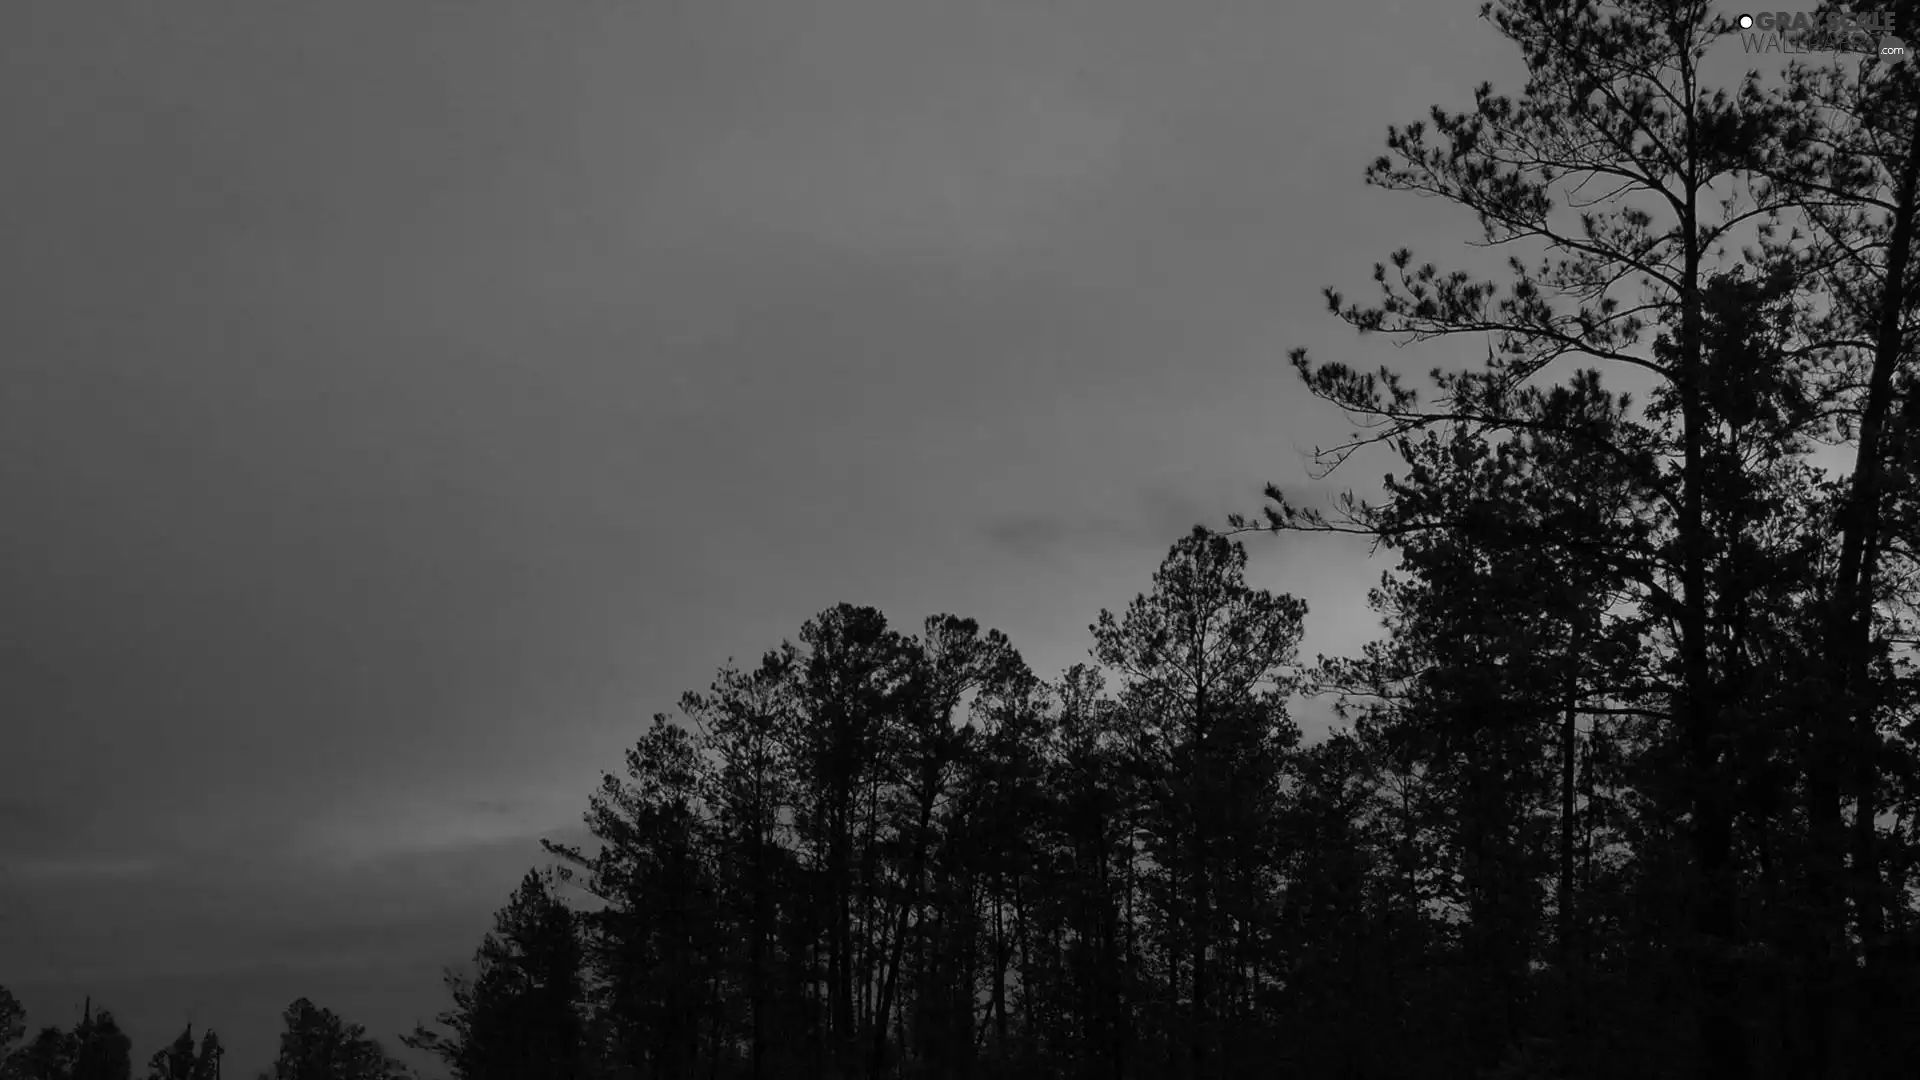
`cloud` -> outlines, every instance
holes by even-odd
[[[1125,131],[1124,120],[1043,82],[1020,77],[954,91],[950,96],[968,98],[959,123],[928,125],[923,102],[837,116],[833,123],[735,131],[688,155],[683,173],[656,190],[697,214],[704,211],[738,223],[743,215],[775,233],[800,233],[866,251],[1006,253],[1037,242],[1050,216],[1080,193],[1094,189],[1117,165]]]
[[[1086,522],[1048,514],[1026,514],[999,518],[989,523],[984,530],[985,537],[996,545],[1023,556],[1039,556],[1051,554],[1054,550],[1076,537],[1105,534],[1107,530]]]

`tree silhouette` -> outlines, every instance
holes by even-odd
[[[395,1080],[406,1075],[404,1067],[389,1057],[378,1041],[366,1036],[364,1026],[347,1022],[332,1012],[300,997],[283,1010],[284,1029],[281,1035],[279,1052],[272,1068],[272,1080]]]
[[[459,1080],[573,1080],[585,1075],[587,1058],[582,1014],[584,961],[574,913],[553,895],[548,879],[529,871],[507,905],[496,914],[494,931],[484,938],[475,956],[477,972],[471,981],[450,973],[445,980],[455,1005],[436,1019],[450,1034],[443,1035],[421,1025],[401,1039],[404,1045],[436,1054]]]
[[[167,1047],[154,1053],[149,1063],[149,1080],[217,1080],[220,1072],[220,1060],[224,1052],[216,1035],[211,1029],[206,1032],[200,1042],[197,1051],[192,1032],[192,1025],[188,1024],[181,1034]]]
[[[1877,530],[1872,468],[1862,464],[1842,498],[1806,467],[1807,440],[1858,430],[1863,464],[1888,452],[1881,434],[1899,361],[1912,197],[1905,152],[1879,137],[1888,105],[1910,101],[1911,76],[1868,64],[1859,83],[1796,72],[1782,91],[1750,77],[1732,93],[1703,83],[1699,60],[1727,27],[1701,3],[1509,3],[1487,12],[1528,58],[1526,92],[1511,100],[1482,87],[1471,110],[1394,130],[1369,182],[1438,197],[1474,212],[1490,244],[1543,250],[1537,270],[1514,256],[1508,286],[1415,264],[1404,249],[1375,271],[1382,302],[1361,308],[1328,291],[1331,308],[1358,329],[1418,340],[1469,333],[1492,343],[1484,371],[1435,372],[1442,399],[1428,407],[1389,370],[1374,376],[1293,356],[1309,390],[1377,424],[1327,456],[1333,467],[1368,444],[1397,445],[1424,428],[1457,423],[1481,441],[1546,430],[1642,474],[1653,494],[1640,530],[1593,535],[1486,527],[1485,521],[1401,522],[1352,503],[1344,523],[1288,506],[1274,489],[1270,528],[1348,528],[1384,539],[1398,530],[1436,528],[1496,541],[1503,559],[1543,549],[1590,581],[1621,574],[1627,601],[1652,621],[1642,664],[1665,720],[1642,732],[1638,794],[1651,800],[1647,839],[1685,843],[1643,896],[1686,914],[1691,933],[1672,938],[1669,955],[1685,963],[1701,1076],[1751,1076],[1762,1039],[1743,1001],[1757,948],[1795,953],[1794,978],[1808,989],[1788,1047],[1796,1075],[1828,1075],[1854,1043],[1862,1061],[1884,1056],[1864,1030],[1841,1039],[1837,1018],[1884,995],[1847,977],[1857,941],[1881,939],[1885,905],[1871,763],[1882,753],[1851,690],[1873,648],[1859,637],[1869,609],[1888,600],[1860,587]],[[1600,427],[1530,412],[1528,390],[1567,356],[1627,367],[1656,380],[1647,408],[1634,422]],[[1796,877],[1792,941],[1753,942],[1749,875],[1764,840],[1769,878]],[[1757,677],[1790,650],[1781,637],[1810,602],[1830,659],[1762,698]],[[1783,714],[1805,721],[1811,738],[1769,743],[1762,719]],[[1806,830],[1788,853],[1778,834],[1785,798],[1797,800]],[[1855,804],[1851,861],[1838,810],[1850,774]],[[1854,888],[1858,927],[1845,926],[1844,882]],[[1829,522],[1840,526],[1837,552],[1821,542]],[[1817,241],[1782,224],[1808,222]],[[1852,390],[1864,355],[1866,391]],[[1853,644],[1834,646],[1844,621]]]

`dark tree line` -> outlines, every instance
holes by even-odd
[[[553,882],[530,874],[481,946],[472,978],[450,977],[454,1006],[408,1042],[437,1052],[460,1077],[997,1075],[1062,1069],[1120,1077],[1170,1069],[1238,1074],[1284,1049],[1268,1033],[1290,972],[1285,858],[1321,813],[1288,791],[1300,740],[1287,711],[1305,605],[1247,585],[1241,546],[1199,529],[1174,547],[1145,595],[1093,628],[1098,667],[1079,666],[1051,685],[1032,675],[1005,636],[953,615],[929,618],[916,636],[896,631],[877,610],[843,605],[823,613],[753,668],[724,667],[707,692],[686,695],[678,722],[661,715],[591,802],[597,853],[553,845],[565,878],[601,901],[580,912],[558,899]]]
[[[70,1030],[45,1025],[31,1040],[24,1041],[26,1015],[15,997],[0,985],[0,1080],[132,1080],[132,1044],[108,1010],[95,1008],[90,998],[84,1003],[81,1020]],[[271,1069],[260,1071],[256,1080],[401,1080],[415,1075],[366,1034],[365,1029],[301,997],[284,1010],[279,1052]],[[191,1023],[169,1044],[153,1053],[148,1063],[147,1080],[222,1080],[224,1049],[216,1032],[207,1029],[196,1043]]]
[[[1264,513],[1179,539],[1141,596],[1091,626],[1090,659],[1049,681],[1031,672],[1005,636],[953,615],[900,629],[871,607],[835,606],[750,666],[729,665],[650,726],[590,800],[591,849],[548,844],[558,870],[522,881],[436,1022],[404,1037],[464,1080],[1179,1078],[1876,1078],[1912,1076],[1920,1059],[1920,683],[1913,664],[1920,565],[1920,379],[1915,219],[1920,210],[1920,71],[1876,56],[1710,86],[1701,61],[1731,28],[1692,0],[1514,0],[1482,11],[1526,58],[1526,85],[1393,130],[1367,181],[1470,211],[1507,268],[1494,278],[1418,262],[1403,249],[1375,268],[1371,306],[1327,290],[1329,309],[1360,332],[1414,342],[1463,337],[1486,363],[1434,372],[1425,397],[1399,373],[1292,357],[1306,389],[1356,419],[1359,433],[1321,456],[1328,473],[1360,453],[1394,458],[1382,495],[1315,511],[1270,490]],[[1385,634],[1357,656],[1300,660],[1305,604],[1248,584],[1241,533],[1350,532],[1398,556],[1368,598]],[[397,1068],[362,1031],[303,1001],[289,1009],[277,1080],[384,1077]],[[85,1032],[50,1029],[6,1059],[15,1077],[104,1078],[111,1017],[89,1015]],[[1327,738],[1305,742],[1287,709],[1296,694],[1331,694],[1343,721]],[[189,1033],[154,1060],[155,1076],[204,1076]],[[1609,374],[1645,388],[1643,403],[1605,382]]]
[[[95,1009],[90,999],[83,1004],[81,1020],[70,1030],[45,1025],[30,1039],[25,1039],[27,1015],[10,992],[0,986],[0,1075],[7,1080],[129,1080],[131,1044],[108,1009]]]

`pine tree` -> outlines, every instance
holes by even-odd
[[[406,1075],[403,1066],[388,1056],[378,1041],[367,1036],[363,1025],[348,1022],[332,1012],[300,997],[283,1010],[284,1029],[280,1037],[280,1048],[272,1069],[273,1080],[399,1080]]]
[[[1302,629],[1305,603],[1249,587],[1244,580],[1246,554],[1239,544],[1198,527],[1175,547],[1155,575],[1153,591],[1137,598],[1119,618],[1105,611],[1094,629],[1097,659],[1120,673],[1124,706],[1133,717],[1133,757],[1152,794],[1152,855],[1172,877],[1164,900],[1170,938],[1183,946],[1188,1005],[1183,1073],[1196,1078],[1215,1075],[1220,1044],[1238,1025],[1216,1023],[1224,1009],[1215,996],[1235,966],[1216,963],[1232,956],[1223,916],[1257,916],[1260,845],[1278,778],[1280,755],[1299,739],[1285,709],[1289,671]],[[1235,884],[1255,884],[1254,896],[1236,895]]]
[[[450,973],[446,981],[455,1004],[436,1018],[448,1036],[420,1027],[401,1041],[410,1047],[431,1051],[452,1069],[457,1080],[577,1080],[585,1074],[583,956],[573,912],[553,895],[550,881],[529,871],[507,905],[496,914],[494,931],[485,936],[475,956],[476,973],[470,981]]]

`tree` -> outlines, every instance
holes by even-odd
[[[588,819],[602,846],[597,854],[548,845],[609,907],[586,919],[601,1020],[615,1033],[613,1056],[634,1072],[676,1077],[718,1069],[880,1075],[894,1068],[909,1046],[943,1045],[963,1063],[972,1058],[980,916],[989,895],[1014,904],[1013,853],[972,824],[989,806],[1017,814],[1016,801],[961,790],[981,777],[981,740],[992,742],[1009,770],[1036,738],[1037,685],[1004,636],[952,615],[928,619],[922,639],[899,634],[873,609],[841,604],[803,625],[798,646],[784,644],[750,672],[724,666],[707,693],[685,695],[680,704],[691,730],[662,715],[630,754],[625,780],[607,779]],[[1001,924],[990,966],[1007,986],[1021,931]],[[948,935],[954,949],[930,955],[930,941]],[[1007,1012],[1004,992],[987,1009]],[[956,831],[980,840],[955,843]]]
[[[855,994],[876,967],[867,946],[878,943],[874,935],[855,935],[873,909],[880,830],[879,793],[886,776],[881,763],[903,724],[918,655],[913,643],[890,628],[878,610],[842,604],[809,621],[799,633],[806,654],[795,670],[796,725],[787,736],[806,783],[795,810],[795,830],[808,852],[814,902],[826,939],[822,1062],[849,1073],[858,1067],[861,1034],[871,1019],[855,1009],[866,1002]]]
[[[1441,197],[1475,213],[1490,245],[1539,244],[1548,256],[1534,270],[1513,256],[1508,288],[1429,265],[1416,268],[1404,249],[1374,272],[1384,296],[1378,308],[1350,306],[1329,289],[1329,307],[1364,333],[1382,331],[1418,340],[1469,333],[1493,343],[1485,371],[1434,374],[1443,396],[1439,408],[1425,408],[1392,370],[1369,377],[1340,364],[1313,365],[1297,350],[1293,361],[1312,393],[1382,422],[1380,431],[1334,450],[1332,465],[1362,447],[1448,420],[1495,432],[1523,428],[1515,391],[1568,355],[1626,366],[1655,378],[1669,396],[1672,421],[1658,450],[1665,535],[1625,550],[1568,550],[1567,556],[1630,568],[1650,612],[1671,623],[1676,795],[1685,803],[1691,931],[1686,951],[1695,985],[1701,1076],[1729,1079],[1750,1074],[1750,1052],[1736,1006],[1741,938],[1732,786],[1728,776],[1725,655],[1716,651],[1716,558],[1708,502],[1718,478],[1710,443],[1722,420],[1712,396],[1717,364],[1708,342],[1709,284],[1746,227],[1792,204],[1778,188],[1741,195],[1736,182],[1789,155],[1781,137],[1790,110],[1766,94],[1752,75],[1736,94],[1704,86],[1698,67],[1707,47],[1730,28],[1696,0],[1629,0],[1616,4],[1523,0],[1482,9],[1525,54],[1530,78],[1517,100],[1479,88],[1473,109],[1396,129],[1367,177],[1372,184]],[[1325,518],[1295,510],[1273,488],[1272,528],[1325,527]],[[1572,429],[1595,455],[1629,456],[1637,451]],[[1637,347],[1657,327],[1652,350]]]
[[[85,1005],[82,1019],[72,1034],[73,1055],[72,1080],[129,1080],[131,1073],[131,1041],[121,1030],[112,1014],[105,1009],[94,1012],[90,999]]]
[[[1124,1076],[1132,1026],[1130,982],[1134,960],[1124,920],[1131,909],[1130,878],[1135,839],[1125,825],[1139,813],[1139,785],[1130,782],[1122,766],[1124,732],[1119,703],[1105,693],[1105,680],[1097,670],[1083,663],[1067,670],[1054,690],[1058,706],[1046,781],[1052,797],[1050,824],[1056,833],[1058,885],[1053,891],[1065,909],[1058,917],[1072,950],[1060,977],[1062,993],[1072,1003],[1062,1010],[1077,1023],[1079,1055],[1086,1075]]]
[[[1899,505],[1912,499],[1912,473],[1901,466],[1911,428],[1903,418],[1920,415],[1911,337],[1920,282],[1913,257],[1920,206],[1920,83],[1911,65],[1873,59],[1856,72],[1796,67],[1788,73],[1790,92],[1803,111],[1794,141],[1802,150],[1785,166],[1767,170],[1766,181],[1798,199],[1810,230],[1800,266],[1821,286],[1828,302],[1803,332],[1822,354],[1821,388],[1854,451],[1852,466],[1824,501],[1838,543],[1827,568],[1817,617],[1819,705],[1807,712],[1819,735],[1809,745],[1804,801],[1812,854],[1804,873],[1811,933],[1807,934],[1809,1069],[1821,1074],[1850,1045],[1888,1069],[1900,1058],[1886,1037],[1901,1026],[1889,1007],[1890,921],[1902,905],[1882,866],[1888,842],[1876,823],[1889,803],[1882,776],[1900,745],[1886,723],[1899,708],[1892,669],[1876,664],[1894,633],[1886,590],[1903,561],[1910,569],[1914,551],[1900,540]],[[1841,1018],[1847,1012],[1871,1012],[1878,1018],[1843,1036]],[[1920,10],[1901,3],[1897,19],[1910,21]],[[1847,931],[1849,900],[1858,952]],[[1846,802],[1853,803],[1851,829],[1842,818]],[[1778,241],[1773,252],[1780,258],[1789,242]]]
[[[391,1058],[377,1040],[367,1037],[363,1025],[347,1022],[332,1012],[300,997],[283,1010],[284,1029],[281,1035],[279,1051],[272,1068],[273,1080],[396,1080],[407,1075],[403,1065]]]
[[[26,1012],[15,996],[5,986],[0,986],[0,1062],[4,1060],[12,1051],[15,1044],[23,1038],[26,1030]]]
[[[1357,515],[1402,557],[1370,600],[1386,618],[1389,639],[1369,646],[1361,659],[1322,663],[1321,685],[1366,701],[1366,740],[1419,788],[1425,807],[1398,828],[1430,831],[1443,876],[1406,911],[1435,899],[1457,907],[1462,1016],[1474,1068],[1492,1069],[1527,1039],[1532,969],[1550,965],[1562,1005],[1557,1051],[1570,1062],[1585,1055],[1573,1045],[1580,1030],[1587,928],[1576,839],[1583,826],[1579,769],[1583,719],[1669,716],[1650,683],[1648,623],[1642,611],[1617,602],[1629,581],[1606,563],[1566,558],[1570,546],[1630,549],[1658,514],[1652,460],[1637,451],[1619,458],[1583,452],[1583,444],[1645,445],[1646,435],[1633,430],[1626,401],[1602,390],[1596,374],[1586,371],[1570,385],[1522,392],[1514,408],[1527,427],[1495,444],[1469,425],[1451,425],[1395,444],[1410,471],[1387,479],[1388,503]]]
[[[700,743],[711,764],[711,794],[727,917],[738,930],[746,951],[738,981],[749,1014],[743,1028],[750,1076],[763,1077],[781,1054],[775,1042],[778,1032],[805,1008],[792,985],[779,977],[779,915],[783,896],[796,880],[796,866],[782,842],[782,818],[790,813],[796,793],[791,761],[782,740],[792,705],[793,649],[768,652],[759,668],[744,672],[729,664],[720,671],[706,695],[690,693],[682,697],[681,710],[698,729]]]
[[[192,1025],[188,1024],[181,1034],[167,1047],[155,1052],[149,1061],[150,1080],[217,1080],[220,1070],[220,1060],[224,1052],[214,1031],[208,1030],[201,1039],[197,1051],[192,1033]]]
[[[1122,678],[1122,700],[1133,721],[1135,765],[1148,780],[1156,809],[1154,857],[1182,880],[1179,896],[1167,896],[1168,914],[1187,947],[1190,994],[1186,1068],[1195,1078],[1212,1075],[1217,1044],[1215,982],[1229,982],[1249,958],[1234,955],[1221,974],[1213,970],[1214,952],[1227,923],[1246,923],[1261,917],[1263,844],[1277,791],[1281,755],[1299,740],[1285,708],[1291,666],[1302,629],[1305,603],[1245,584],[1246,554],[1240,544],[1199,527],[1174,547],[1154,576],[1152,591],[1136,598],[1120,618],[1104,611],[1094,629],[1096,657]]]
[[[401,1040],[408,1047],[432,1052],[452,1069],[457,1080],[575,1080],[585,1073],[583,955],[573,912],[552,894],[550,881],[530,870],[507,905],[496,914],[494,931],[485,936],[475,956],[476,974],[470,982],[449,972],[446,982],[455,1004],[436,1019],[451,1034],[445,1036],[421,1026]]]
[[[870,1024],[873,1033],[867,1072],[876,1077],[887,1066],[887,1030],[896,997],[907,939],[923,904],[929,855],[937,839],[934,811],[956,784],[976,729],[958,726],[968,697],[1000,720],[1024,716],[1037,683],[1006,637],[998,631],[982,632],[976,621],[943,614],[926,620],[919,654],[888,766],[893,790],[888,800],[894,844],[893,895],[881,925],[892,941],[881,963],[877,1001]]]
[[[71,1080],[78,1048],[71,1033],[54,1026],[45,1026],[32,1039],[12,1053],[7,1060],[7,1075],[10,1080]]]
[[[608,1068],[636,1075],[679,1077],[704,1072],[727,1047],[723,986],[726,975],[726,926],[723,920],[707,764],[692,732],[657,713],[649,730],[627,754],[625,779],[608,775],[592,800],[586,821],[602,848],[591,857],[577,847],[545,843],[547,850],[562,859],[561,879],[576,882],[607,906],[583,917],[593,1003],[589,1029]]]

